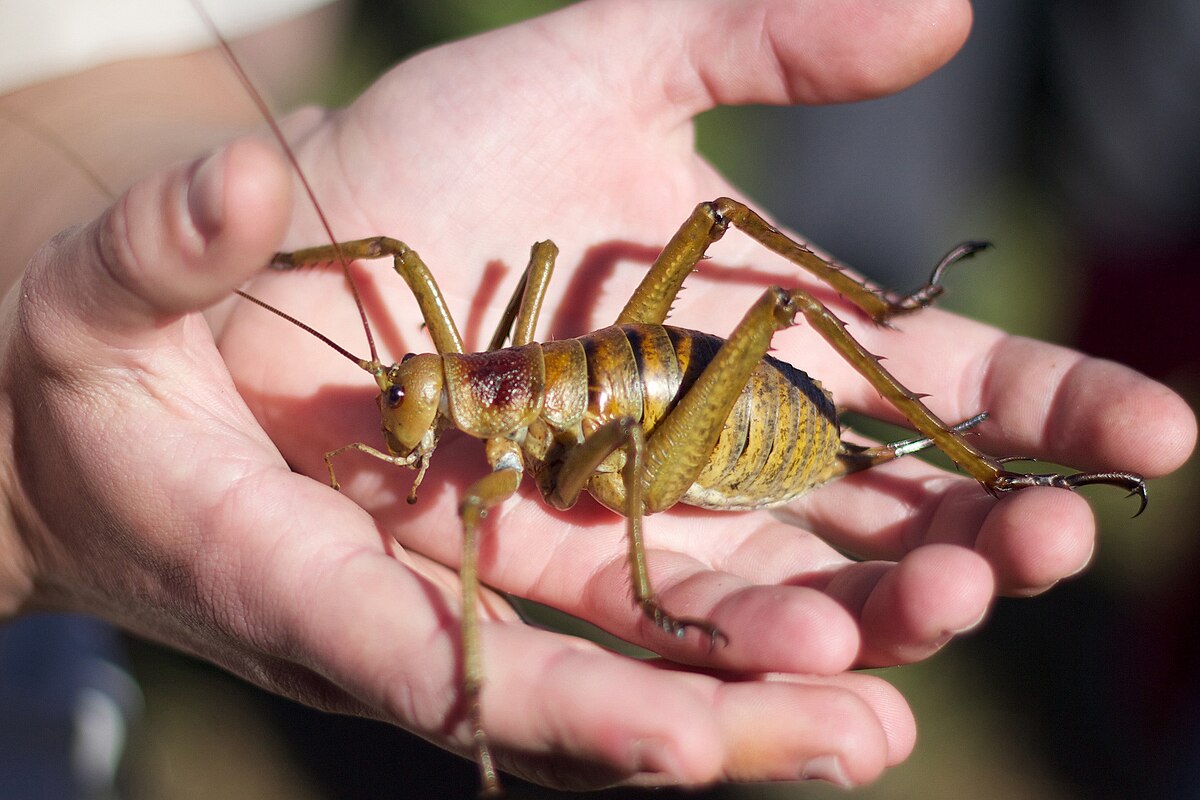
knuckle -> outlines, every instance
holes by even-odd
[[[63,262],[71,260],[67,252],[77,231],[69,228],[56,235],[40,248],[30,261],[18,284],[15,314],[15,345],[22,352],[37,359],[47,366],[63,364],[71,350],[70,320],[64,295],[70,290],[64,275]]]

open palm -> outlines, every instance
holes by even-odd
[[[220,357],[193,311],[217,299],[266,258],[285,222],[288,172],[263,145],[242,141],[197,172],[173,172],[137,188],[86,237],[127,236],[81,291],[61,276],[95,250],[66,242],[30,282],[70,306],[93,342],[86,363],[119,366],[99,374],[107,414],[82,426],[70,414],[76,353],[40,342],[59,334],[34,328],[41,375],[26,413],[60,408],[63,447],[80,472],[47,489],[28,460],[31,503],[44,517],[39,573],[54,589],[41,604],[87,608],[216,661],[266,686],[315,705],[387,718],[458,751],[470,747],[458,691],[457,498],[486,468],[479,443],[457,436],[444,439],[416,506],[405,505],[407,474],[353,453],[336,464],[349,501],[326,487],[322,453],[353,440],[381,445],[370,377],[310,336],[239,300],[211,315]],[[1089,506],[1069,492],[1033,489],[996,502],[971,481],[912,462],[839,482],[775,514],[718,514],[677,508],[647,520],[651,573],[667,609],[713,620],[730,640],[710,653],[696,638],[669,639],[633,610],[621,519],[586,501],[567,515],[546,509],[531,485],[487,521],[479,569],[491,587],[554,605],[675,660],[736,673],[736,681],[624,659],[585,642],[523,626],[497,597],[486,598],[484,716],[505,768],[561,785],[814,777],[860,783],[907,756],[913,725],[902,699],[883,682],[845,669],[921,659],[982,618],[995,592],[1032,593],[1083,567],[1094,544]],[[936,67],[961,43],[967,17],[956,4],[885,13],[847,3],[645,3],[605,0],[431,51],[400,65],[343,112],[302,112],[285,123],[338,239],[384,234],[408,241],[432,267],[471,349],[484,347],[533,241],[552,237],[563,250],[538,333],[543,338],[577,335],[611,322],[652,256],[698,201],[736,192],[693,151],[691,117],[718,103],[852,100],[900,88]],[[1195,422],[1175,395],[1129,370],[933,311],[903,321],[900,332],[876,328],[823,292],[854,332],[947,419],[993,413],[979,440],[997,453],[1044,456],[1085,468],[1120,468],[1156,475],[1176,467],[1192,446]],[[809,279],[732,232],[682,293],[671,321],[726,334],[766,283],[809,285]],[[259,275],[248,289],[366,356],[359,317],[336,269]],[[403,283],[383,263],[354,266],[382,348],[393,357],[432,349]],[[775,337],[779,355],[822,379],[842,407],[895,418],[853,371],[801,325]],[[283,249],[326,242],[312,214],[300,202]],[[160,218],[161,198],[179,196],[191,222]],[[64,510],[73,498],[89,497],[93,514],[80,521]],[[120,553],[127,579],[103,578]]]
[[[406,240],[429,262],[472,349],[483,349],[533,241],[553,237],[563,250],[539,331],[544,339],[571,336],[611,323],[649,261],[697,201],[735,191],[693,151],[691,117],[719,102],[840,100],[883,90],[871,45],[786,4],[763,4],[754,14],[723,19],[724,6],[696,7],[682,19],[644,15],[636,4],[581,5],[549,17],[428,52],[398,66],[344,112],[295,122],[305,131],[299,151],[339,239],[385,234]],[[805,610],[790,616],[854,642],[843,608],[859,612],[876,590],[865,632],[858,663],[889,663],[926,654],[948,634],[979,618],[991,596],[989,565],[1005,592],[1035,591],[1084,566],[1093,544],[1087,503],[1063,492],[1028,492],[999,505],[970,480],[914,464],[852,479],[795,504],[786,519],[672,512],[650,523],[664,593],[687,599],[682,613],[699,613],[747,633],[709,658],[691,642],[664,642],[631,611],[620,520],[588,508],[562,516],[532,502],[532,487],[494,523],[481,568],[490,585],[563,607],[676,657],[741,669],[828,670],[828,648],[804,648],[814,629],[779,630],[780,654],[761,642],[763,598]],[[858,335],[947,419],[962,419],[987,408],[999,423],[982,427],[982,441],[1000,454],[1036,455],[1086,467],[1163,472],[1160,450],[1111,422],[1151,397],[1174,409],[1172,397],[1123,368],[933,311],[899,323],[901,331],[881,330],[830,297]],[[222,346],[242,389],[291,463],[320,478],[322,453],[350,441],[379,442],[371,381],[322,345],[258,310],[243,307]],[[404,507],[405,482],[387,465],[349,456],[337,464],[350,493],[406,546],[453,565],[460,543],[453,509],[464,485],[487,469],[478,444],[457,441],[443,445],[417,508]],[[671,318],[678,324],[727,334],[766,283],[811,285],[811,279],[732,232],[688,285]],[[366,349],[352,300],[329,301],[338,272],[268,276],[255,291],[352,348]],[[381,337],[394,356],[433,349],[403,282],[382,262],[357,269]],[[897,414],[804,326],[776,336],[778,354],[822,379],[842,406],[895,419]],[[906,594],[892,595],[909,570],[943,576],[938,587],[920,583],[930,610],[915,628],[905,628]],[[1074,400],[1099,381],[1128,386],[1126,406]],[[262,342],[282,336],[305,354],[262,368]],[[898,571],[876,564],[853,566],[805,530],[864,557],[903,562]],[[289,241],[297,246],[324,241],[323,231],[300,220]],[[822,41],[842,43],[844,68],[832,67]],[[325,367],[338,371],[339,391],[319,378]],[[770,30],[769,48],[743,42]],[[300,397],[300,405],[274,411],[281,398]],[[780,593],[777,583],[821,588]],[[936,541],[968,547],[919,549]]]

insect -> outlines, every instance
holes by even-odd
[[[739,510],[776,506],[831,480],[934,445],[995,495],[1035,485],[1072,489],[1091,484],[1119,485],[1147,501],[1143,478],[1127,472],[1030,474],[1008,471],[1003,460],[980,452],[961,434],[983,415],[952,427],[943,423],[849,334],[840,320],[805,290],[770,287],[727,338],[665,325],[667,314],[687,275],[731,226],[829,284],[878,324],[924,307],[939,295],[944,269],[980,248],[972,242],[949,253],[924,288],[903,297],[873,290],[778,231],[748,207],[727,197],[700,203],[660,254],[611,326],[574,339],[537,343],[536,326],[557,251],[549,241],[537,244],[486,351],[468,354],[434,277],[415,251],[400,241],[384,237],[329,244],[276,256],[275,266],[290,268],[362,258],[389,258],[416,298],[437,352],[411,355],[385,366],[372,345],[369,358],[359,358],[310,327],[246,294],[242,296],[310,332],[371,375],[377,383],[384,449],[357,441],[324,454],[331,485],[338,487],[334,460],[351,450],[417,471],[409,498],[413,502],[442,435],[453,428],[484,441],[489,471],[469,487],[461,499],[464,687],[484,792],[497,792],[499,781],[479,710],[483,679],[476,606],[478,530],[487,511],[510,497],[528,472],[550,506],[569,509],[584,491],[626,518],[636,605],[667,635],[679,637],[696,628],[713,646],[725,635],[707,620],[676,616],[658,601],[651,584],[642,536],[642,518],[682,502],[710,508]],[[773,333],[793,324],[800,314],[921,434],[917,438],[873,448],[842,441],[836,406],[819,384],[796,368],[767,355]]]
[[[1088,484],[1114,484],[1147,499],[1144,479],[1128,472],[1030,474],[1013,472],[969,443],[961,433],[984,418],[982,414],[952,428],[938,419],[847,332],[842,322],[805,290],[771,287],[764,292],[727,339],[663,324],[686,275],[731,225],[831,284],[878,323],[922,308],[941,292],[940,276],[949,265],[981,248],[979,242],[959,246],[944,258],[924,288],[903,297],[873,291],[772,227],[747,206],[726,197],[700,204],[660,254],[612,326],[575,338],[538,344],[533,333],[557,250],[551,242],[538,242],[486,352],[468,354],[431,272],[412,248],[384,236],[276,255],[275,267],[290,268],[347,259],[390,257],[417,299],[437,353],[408,355],[396,365],[356,357],[306,326],[302,326],[375,377],[385,450],[357,441],[325,454],[331,485],[338,487],[333,460],[351,450],[418,471],[409,498],[411,503],[443,433],[453,428],[483,440],[490,471],[468,488],[459,505],[464,537],[462,566],[465,685],[485,792],[499,785],[478,708],[483,677],[475,606],[479,523],[488,510],[512,496],[528,472],[549,505],[567,510],[584,491],[626,518],[635,602],[657,627],[676,637],[695,627],[714,645],[725,636],[707,620],[677,617],[659,603],[650,583],[642,535],[642,518],[681,502],[713,509],[742,510],[776,506],[826,482],[934,445],[996,496],[1033,485],[1075,489]],[[842,441],[834,402],[818,383],[799,370],[766,354],[773,333],[792,324],[800,314],[923,434],[917,439],[866,448]],[[242,295],[290,321],[300,323],[257,299]]]

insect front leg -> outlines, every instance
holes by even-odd
[[[442,294],[432,274],[416,252],[401,241],[387,237],[380,236],[371,238],[304,249],[286,253],[277,253],[272,260],[272,266],[279,269],[335,263],[343,259],[375,259],[392,256],[394,268],[406,282],[416,299],[431,337],[439,354],[464,352],[462,340]]]
[[[484,681],[478,610],[479,582],[478,578],[479,524],[487,515],[488,511],[513,495],[519,486],[523,472],[520,466],[519,454],[509,448],[513,444],[505,439],[489,440],[489,461],[495,452],[494,471],[471,484],[460,503],[459,509],[463,530],[462,556],[460,566],[462,614],[461,631],[463,662],[463,689],[482,786],[481,796],[500,796],[500,783],[482,718],[480,697]]]
[[[429,454],[419,455],[399,456],[383,452],[365,443],[355,442],[324,453],[324,462],[329,473],[330,485],[333,489],[340,491],[341,487],[334,470],[333,459],[351,450],[357,451],[394,465],[405,467],[416,467],[418,471],[411,487],[407,500],[410,505],[416,502],[417,491],[421,484],[430,462]]]

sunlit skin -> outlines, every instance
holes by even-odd
[[[488,470],[478,441],[446,434],[413,506],[405,471],[355,452],[338,457],[342,494],[330,490],[323,454],[352,441],[381,441],[377,382],[314,338],[229,293],[240,285],[362,355],[363,327],[336,271],[261,273],[272,253],[326,242],[309,209],[292,194],[293,173],[270,144],[257,137],[222,146],[215,154],[142,177],[97,221],[50,242],[32,260],[4,306],[5,525],[0,528],[0,608],[10,615],[38,608],[82,609],[211,661],[302,703],[385,719],[467,755],[474,735],[462,705],[458,568],[462,549],[458,509],[466,488]],[[646,529],[648,565],[665,608],[718,626],[729,642],[712,650],[666,636],[633,608],[623,520],[590,502],[561,513],[540,502],[530,481],[480,525],[479,577],[487,586],[553,604],[680,663],[727,670],[724,676],[628,660],[585,642],[524,626],[491,591],[481,594],[482,712],[500,768],[559,787],[820,778],[847,785],[866,783],[911,753],[916,727],[904,699],[887,683],[848,668],[919,661],[980,622],[996,593],[1033,594],[1084,568],[1095,545],[1093,514],[1081,495],[1036,487],[994,500],[972,479],[906,460],[825,486],[775,513],[721,514],[675,508],[652,517]],[[551,238],[563,249],[538,324],[539,341],[578,335],[613,321],[655,253],[700,199],[739,194],[693,151],[692,117],[717,103],[848,101],[897,91],[945,62],[966,37],[970,9],[953,1],[890,6],[844,2],[595,2],[425,53],[390,71],[347,110],[303,110],[282,121],[339,239],[397,235],[421,251],[461,326],[465,350],[483,349],[533,242]],[[1175,394],[1129,369],[930,309],[881,329],[745,238],[728,236],[688,281],[669,321],[726,336],[768,284],[808,288],[944,420],[991,412],[971,442],[987,452],[1028,454],[1087,470],[1129,469],[1152,479],[1179,466],[1195,444],[1195,417]],[[776,355],[820,378],[840,407],[897,420],[889,404],[806,324],[775,334]],[[385,360],[434,349],[408,291],[386,265],[354,265]],[[192,79],[179,92],[228,91],[223,101],[194,106],[227,109],[241,88]],[[179,142],[205,126],[180,120]]]
[[[337,264],[344,272],[357,306],[362,302],[347,267],[353,259],[391,257],[395,271],[412,290],[438,354],[412,355],[386,370],[378,358],[368,322],[363,318],[372,358],[360,360],[303,323],[243,292],[241,296],[319,339],[375,377],[386,453],[359,441],[325,453],[332,488],[340,488],[332,460],[357,451],[391,464],[418,469],[408,499],[412,503],[443,431],[454,429],[485,441],[490,473],[468,486],[460,502],[463,533],[462,580],[464,684],[484,796],[502,791],[481,714],[481,691],[485,681],[476,612],[478,528],[489,512],[513,497],[528,470],[546,501],[558,510],[572,509],[583,491],[626,518],[635,605],[663,632],[680,640],[694,628],[711,649],[729,640],[712,621],[672,614],[651,587],[641,518],[681,503],[717,510],[748,510],[780,507],[828,481],[885,463],[927,446],[937,446],[993,495],[1041,485],[1070,489],[1095,483],[1119,486],[1140,497],[1139,516],[1148,503],[1145,480],[1129,472],[1021,474],[966,442],[962,426],[946,426],[847,332],[844,324],[806,290],[769,287],[725,339],[663,325],[684,281],[731,225],[834,287],[877,325],[922,308],[944,290],[939,282],[950,257],[938,264],[929,283],[906,297],[868,288],[776,230],[742,203],[721,197],[699,205],[657,257],[612,326],[580,337],[539,344],[531,340],[558,249],[550,242],[538,243],[485,353],[467,354],[435,279],[416,253],[402,242],[380,237],[275,255],[272,265],[289,269]],[[836,408],[827,392],[803,373],[765,355],[775,332],[792,326],[800,314],[926,437],[870,448],[841,440]],[[951,252],[969,254],[982,247],[975,244]]]

